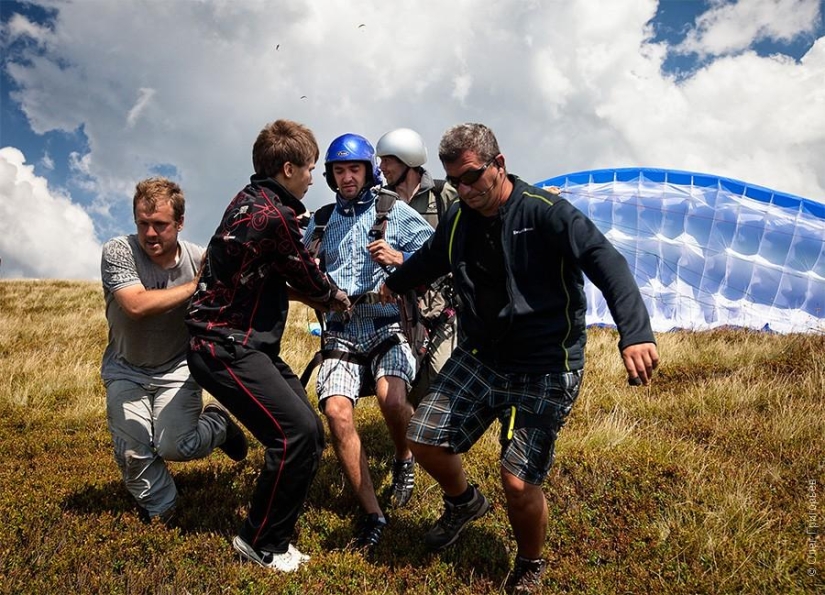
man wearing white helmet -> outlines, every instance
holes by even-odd
[[[435,228],[457,196],[455,189],[441,180],[435,180],[423,166],[427,161],[427,150],[422,138],[417,132],[408,128],[399,128],[383,134],[376,146],[376,153],[381,159],[379,166],[387,182],[388,187],[395,192]],[[426,363],[422,368],[408,396],[408,400],[416,406],[425,396],[430,384],[450,356],[455,346],[456,336],[456,319],[450,296],[452,292],[449,278],[445,277],[434,284],[433,288],[422,296],[419,304],[422,315],[427,322],[430,338]]]
[[[456,198],[456,191],[442,180],[434,180],[431,174],[423,167],[427,161],[427,150],[422,138],[418,133],[408,128],[399,128],[388,132],[381,137],[376,146],[376,155],[381,158],[379,166],[387,182],[387,186],[397,194],[428,221],[434,229],[437,225],[439,220]]]

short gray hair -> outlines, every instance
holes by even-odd
[[[452,163],[459,159],[462,153],[469,151],[475,153],[481,161],[488,162],[500,154],[499,146],[496,138],[491,129],[481,123],[464,123],[452,127],[445,132],[439,144],[439,159],[444,163]]]

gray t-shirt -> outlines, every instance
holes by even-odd
[[[101,374],[104,381],[120,378],[140,380],[166,373],[184,366],[189,335],[183,320],[189,303],[185,303],[164,313],[136,320],[127,316],[115,299],[113,292],[131,285],[142,284],[146,290],[171,288],[190,282],[197,275],[204,251],[202,247],[179,239],[180,255],[177,264],[168,270],[156,265],[139,245],[137,235],[133,234],[112,239],[105,244],[102,251],[101,272],[109,331],[109,341],[102,360]]]

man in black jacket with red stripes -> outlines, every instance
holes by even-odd
[[[381,290],[384,300],[451,272],[458,300],[460,342],[412,418],[407,434],[416,460],[444,489],[445,512],[424,538],[430,548],[438,551],[454,543],[467,523],[484,515],[490,507],[486,497],[466,479],[460,456],[470,448],[496,419],[502,420],[501,478],[518,549],[508,588],[518,593],[539,590],[545,563],[541,556],[546,534],[547,506],[541,486],[552,464],[555,441],[579,393],[584,363],[586,298],[583,290],[584,274],[603,292],[620,334],[619,347],[631,384],[648,384],[658,363],[658,354],[646,309],[628,264],[590,220],[556,193],[530,186],[505,170],[505,159],[491,130],[482,124],[462,124],[449,129],[440,142],[439,155],[450,183],[460,194],[430,240],[391,275]]]
[[[194,295],[186,320],[191,336],[188,360],[193,377],[237,418],[266,448],[263,466],[256,485],[250,511],[232,545],[242,557],[267,568],[291,573],[309,558],[289,542],[316,471],[324,445],[323,426],[299,379],[279,355],[290,298],[299,298],[320,307],[342,310],[350,307],[346,295],[331,284],[304,247],[297,218],[306,211],[301,201],[308,189],[320,151],[310,129],[289,120],[278,120],[262,129],[252,149],[255,175],[230,203],[207,248],[197,291]]]

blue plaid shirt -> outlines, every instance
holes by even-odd
[[[320,249],[323,266],[331,279],[350,296],[377,291],[389,273],[371,259],[367,246],[371,241],[369,233],[375,221],[377,191],[366,192],[365,197],[346,202],[339,197],[326,227]],[[393,249],[408,253],[416,252],[429,238],[434,233],[429,224],[413,209],[401,200],[397,200],[389,214],[384,239]],[[398,317],[398,308],[394,305],[368,304],[357,304],[353,310],[354,317],[370,318],[387,317]],[[304,243],[308,244],[315,227],[315,220],[313,215],[304,234]],[[341,315],[337,313],[329,313],[328,320],[341,321]]]

